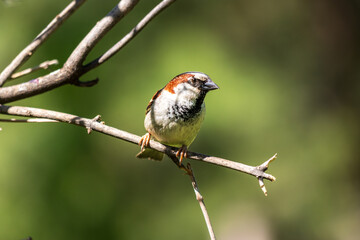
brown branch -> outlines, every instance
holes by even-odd
[[[65,84],[73,84],[79,86],[91,86],[97,83],[97,79],[88,83],[80,82],[79,78],[88,71],[94,67],[89,68],[88,65],[85,69],[82,65],[85,58],[102,37],[134,7],[139,0],[122,0],[119,4],[94,26],[94,27],[74,50],[62,68],[44,76],[32,80],[28,82],[22,83],[12,86],[0,88],[0,104],[7,103],[32,96],[49,91]],[[135,32],[127,39],[124,44],[128,42],[151,20],[163,9],[175,0],[165,0],[157,6],[137,25],[139,29]],[[104,61],[108,59],[120,50],[119,45],[117,44],[107,52],[109,53]]]
[[[208,230],[211,240],[215,240],[215,236],[207,210],[202,196],[200,192],[194,175],[191,167],[190,163],[188,163],[186,168],[182,162],[179,166],[179,160],[176,156],[176,155],[169,154],[168,156],[175,164],[180,169],[185,171],[186,175],[188,175],[190,178],[195,195],[196,199],[198,202],[202,211],[206,225],[207,225]]]
[[[67,71],[75,73],[79,71],[82,67],[82,65],[86,57],[99,41],[101,39],[129,12],[133,9],[138,2],[138,0],[122,0],[103,18],[99,21],[96,24],[84,38],[75,49],[71,54],[67,61],[65,62],[64,67]]]
[[[25,63],[43,42],[48,39],[48,38],[54,31],[60,27],[62,23],[74,13],[86,0],[74,0],[47,25],[47,26],[32,42],[16,56],[10,64],[1,72],[0,77],[0,86],[2,86],[20,66]]]
[[[59,122],[59,121],[51,119],[41,118],[22,119],[16,119],[13,118],[9,119],[0,119],[0,122],[4,122],[19,123],[43,123],[47,122],[48,123]]]
[[[134,7],[138,0],[123,0],[115,7],[101,20],[93,28],[74,50],[62,68],[51,73],[28,82],[8,87],[0,88],[0,103],[6,103],[36,95],[53,89],[68,83],[73,83],[76,85],[80,76],[81,65],[86,56],[90,51],[103,36]]]
[[[258,169],[262,171],[266,171],[268,168],[270,163],[274,161],[277,157],[277,154],[274,155],[269,159],[262,164],[257,167]],[[263,181],[263,177],[259,176],[261,177],[258,177],[259,184],[261,189],[263,192],[266,197],[267,195],[267,191],[265,185]]]
[[[119,51],[138,34],[148,23],[162,11],[176,1],[177,0],[163,0],[144,17],[132,30],[119,41],[112,47],[101,56],[96,59],[85,65],[83,71],[87,72],[96,67],[100,65],[106,61]]]
[[[207,210],[204,202],[203,197],[200,192],[194,175],[191,166],[189,162],[186,167],[181,163],[179,166],[179,160],[175,155],[169,154],[168,157],[174,162],[176,166],[185,171],[186,175],[188,175],[190,178],[195,195],[196,199],[198,202],[202,211],[206,225],[207,225],[208,230],[211,240],[215,240],[215,236]]]
[[[16,79],[26,75],[34,72],[41,69],[47,69],[48,67],[52,65],[56,65],[58,64],[58,60],[55,59],[53,60],[46,61],[42,63],[37,66],[30,68],[28,68],[19,72],[15,73],[11,75],[10,80]]]
[[[42,77],[37,78],[30,81],[12,86],[0,88],[0,104],[10,102],[29,97],[48,91],[65,84],[73,79],[71,75],[59,69],[52,72]]]
[[[194,175],[191,166],[189,162],[187,165],[187,173],[191,180],[193,189],[197,200],[199,204],[203,214],[208,230],[210,237],[211,240],[215,240],[215,234],[212,227],[210,220],[204,201],[203,197],[200,192]]]
[[[10,115],[51,119],[80,126],[117,138],[136,144],[138,144],[141,137],[127,132],[125,131],[108,126],[100,122],[98,118],[94,119],[83,118],[75,115],[59,112],[35,108],[15,106],[10,106],[0,105],[0,113]],[[275,177],[264,172],[267,170],[266,163],[268,164],[276,158],[276,155],[262,164],[258,166],[251,166],[221,158],[215,157],[193,152],[188,152],[187,158],[200,161],[205,162],[243,172],[256,177],[257,178],[266,179],[271,181],[275,181]],[[168,155],[176,155],[178,148],[167,146],[155,141],[151,140],[149,147],[156,150],[164,153]]]
[[[106,125],[101,120],[99,115],[91,119],[79,117],[75,115],[42,109],[26,107],[0,105],[0,113],[10,115],[26,117],[37,117],[42,119],[23,119],[19,120],[11,119],[7,119],[2,121],[19,122],[49,122],[56,121],[63,122],[85,127],[89,135],[93,131],[95,131],[120,139],[136,144],[140,141],[141,137],[112,127]],[[265,173],[270,163],[276,158],[276,154],[271,158],[260,165],[255,167],[220,158],[214,157],[192,152],[188,152],[187,158],[206,162],[236,170],[252,175],[258,178],[261,187],[266,197],[267,193],[263,180],[264,178],[273,181],[276,179],[271,175]],[[210,220],[203,198],[198,188],[195,177],[189,163],[185,168],[183,164],[179,165],[179,161],[176,156],[177,148],[167,146],[155,141],[151,140],[149,147],[156,150],[167,154],[178,167],[184,170],[190,178],[195,195],[203,214],[211,240],[215,240],[215,235]]]

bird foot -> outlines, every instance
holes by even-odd
[[[176,157],[179,157],[179,166],[183,165],[182,164],[183,158],[187,158],[187,147],[188,146],[184,145],[180,148],[179,149],[176,154]]]
[[[141,150],[144,150],[144,148],[149,146],[149,144],[151,137],[150,133],[147,133],[143,136],[142,136],[139,142],[140,147],[141,145]]]

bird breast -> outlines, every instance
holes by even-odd
[[[184,145],[188,146],[192,143],[200,129],[200,127],[205,115],[205,105],[203,101],[199,103],[196,97],[187,96],[185,95],[179,96],[179,94],[173,94],[165,90],[163,90],[158,98],[154,100],[150,110],[146,115],[145,120],[145,128],[154,138],[164,144],[177,147]]]

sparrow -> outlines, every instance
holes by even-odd
[[[179,165],[181,165],[183,158],[187,156],[187,150],[189,146],[195,139],[199,131],[205,115],[205,107],[204,98],[208,92],[219,88],[210,78],[209,76],[201,72],[185,72],[176,76],[164,87],[156,92],[150,101],[146,109],[146,113],[144,123],[145,128],[147,132],[141,139],[139,143],[141,150],[137,155],[138,158],[146,158],[154,160],[162,160],[164,154],[155,150],[148,148],[150,139],[154,139],[163,144],[179,148],[176,155],[179,159]]]

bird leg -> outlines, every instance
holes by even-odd
[[[141,150],[144,150],[144,148],[149,146],[150,138],[151,140],[151,134],[149,133],[147,133],[143,136],[142,136],[139,142],[140,147],[141,145]]]
[[[181,149],[180,147],[176,154],[176,157],[179,157],[179,165],[181,165],[184,157],[187,158],[187,147],[186,145],[182,145]]]

